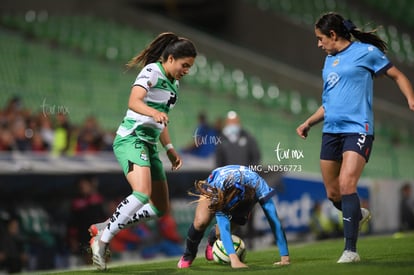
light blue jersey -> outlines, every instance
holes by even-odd
[[[274,195],[274,189],[269,186],[258,174],[252,171],[248,167],[237,165],[226,165],[228,166],[219,167],[212,171],[207,180],[208,184],[219,189],[224,190],[226,186],[225,187],[226,180],[230,176],[234,177],[235,182],[253,187],[257,191],[255,196],[257,201],[266,198],[271,194]],[[242,177],[242,181],[240,181],[240,177]]]
[[[275,238],[275,242],[279,249],[279,253],[281,256],[285,256],[289,255],[288,247],[286,237],[280,221],[277,214],[276,206],[271,198],[275,193],[276,191],[268,185],[262,177],[247,167],[238,165],[228,165],[226,166],[217,168],[208,176],[207,183],[211,186],[223,190],[230,187],[226,185],[233,185],[251,186],[256,190],[255,195],[256,202],[258,202],[262,208],[268,221]],[[220,235],[225,249],[228,254],[233,254],[235,252],[231,236],[231,220],[234,221],[237,216],[243,216],[250,213],[255,203],[250,205],[249,204],[249,209],[236,209],[237,213],[234,213],[223,211],[227,213],[219,212],[215,213],[216,220],[220,231]],[[238,202],[243,200],[244,196],[242,194],[245,192],[241,192],[241,194],[228,203],[233,205]],[[247,210],[249,213],[243,213]]]
[[[324,85],[323,87],[322,104],[325,111],[323,133],[363,133],[369,135],[374,135],[374,121],[372,105],[373,103],[373,77],[382,74],[392,65],[384,53],[374,46],[369,44],[358,42],[353,42],[344,50],[334,55],[327,55],[322,73]]]

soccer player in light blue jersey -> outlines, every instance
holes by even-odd
[[[118,128],[116,137],[113,144],[114,153],[132,190],[131,194],[124,198],[108,221],[91,225],[89,229],[92,238],[90,242],[91,246],[93,264],[100,270],[106,270],[106,261],[105,257],[108,245],[111,240],[117,233],[128,225],[141,221],[159,217],[169,211],[169,196],[166,175],[161,161],[158,155],[157,142],[160,141],[163,146],[172,165],[173,170],[179,169],[182,164],[181,159],[175,150],[171,142],[168,130],[168,113],[174,106],[178,97],[179,80],[188,73],[195,60],[197,54],[194,44],[189,40],[170,32],[166,32],[159,35],[142,51],[127,64],[128,68],[138,67],[141,69],[131,89],[127,112]]]
[[[278,216],[276,208],[272,198],[275,194],[275,190],[268,185],[263,178],[255,172],[244,166],[234,165],[228,165],[214,169],[206,180],[197,181],[195,185],[199,198],[193,223],[189,227],[186,240],[186,248],[184,254],[180,259],[178,263],[178,268],[189,268],[197,255],[198,247],[206,229],[215,216],[217,224],[209,234],[205,255],[207,260],[213,260],[212,247],[216,240],[219,236],[230,259],[231,268],[245,268],[248,266],[241,261],[235,252],[231,236],[233,230],[239,226],[245,225],[254,206],[258,202],[263,210],[273,233],[278,247],[281,260],[273,263],[277,265],[286,265],[290,264],[290,260],[287,241],[284,230]]]
[[[315,25],[315,34],[318,41],[318,47],[327,53],[322,73],[323,83],[322,106],[295,130],[301,138],[306,138],[311,127],[323,120],[323,132],[320,157],[321,172],[328,197],[338,209],[342,211],[345,243],[345,248],[337,263],[348,263],[360,261],[360,257],[357,251],[357,244],[358,232],[361,224],[369,220],[370,214],[368,210],[360,207],[360,202],[357,193],[357,184],[370,155],[374,136],[373,97],[373,81],[376,76],[385,75],[394,80],[408,102],[409,109],[414,110],[414,94],[412,86],[407,77],[391,63],[385,55],[387,44],[373,32],[365,32],[360,30],[349,20],[345,20],[341,15],[331,12],[321,16]]]

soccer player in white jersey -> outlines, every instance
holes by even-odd
[[[385,55],[387,44],[373,32],[365,32],[359,29],[349,20],[345,20],[341,15],[331,12],[321,16],[315,24],[315,34],[318,41],[318,47],[327,53],[322,73],[323,83],[322,106],[295,130],[301,138],[306,138],[311,127],[323,120],[323,132],[320,157],[320,164],[323,179],[328,198],[332,201],[336,208],[342,211],[345,243],[344,250],[337,263],[348,263],[360,261],[360,257],[357,251],[357,245],[358,231],[361,224],[371,218],[368,210],[360,207],[360,203],[357,191],[357,184],[370,155],[374,138],[373,93],[373,80],[375,76],[385,75],[395,81],[400,90],[407,99],[409,108],[414,111],[414,93],[411,83],[404,74],[393,65]]]
[[[165,149],[168,157],[172,164],[172,170],[180,169],[182,162],[171,142],[168,130],[168,112],[176,103],[178,94],[179,80],[188,73],[195,60],[197,53],[194,44],[189,40],[170,32],[160,34],[142,51],[127,64],[128,69],[135,67],[142,68],[133,85],[130,93],[127,112],[118,129],[113,145],[115,155],[132,189],[132,193],[121,202],[111,217],[106,222],[91,225],[90,230],[92,237],[90,242],[91,246],[93,264],[100,270],[106,269],[106,253],[109,242],[116,234],[126,226],[144,219],[149,219],[158,217],[169,211],[169,197],[165,171],[158,155],[157,145],[158,139]]]
[[[199,194],[196,194],[199,198],[193,223],[189,227],[186,240],[186,248],[184,253],[177,265],[178,268],[190,268],[197,254],[198,247],[206,229],[215,216],[217,224],[209,234],[206,249],[205,256],[207,260],[213,261],[212,246],[219,236],[230,259],[231,268],[247,268],[248,266],[240,260],[238,256],[235,252],[231,236],[232,231],[239,226],[245,225],[255,204],[259,203],[265,214],[275,239],[276,244],[279,248],[280,260],[274,263],[276,265],[286,265],[290,264],[290,258],[288,249],[288,245],[283,227],[278,217],[276,207],[272,199],[276,191],[267,184],[265,180],[256,173],[245,166],[235,165],[228,165],[214,169],[206,180],[197,181],[195,186]]]

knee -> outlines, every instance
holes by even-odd
[[[195,219],[193,223],[195,229],[199,231],[205,231],[206,229],[209,225],[209,221],[204,219]]]

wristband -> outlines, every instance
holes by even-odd
[[[168,145],[167,143],[164,147],[165,151],[167,151],[174,148],[172,144],[170,142]]]

